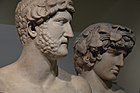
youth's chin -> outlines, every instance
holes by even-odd
[[[104,74],[100,75],[100,78],[105,81],[113,81],[117,79],[117,76],[115,74],[109,73],[108,74]]]
[[[106,77],[107,82],[108,81],[113,81],[117,79],[117,76],[113,74],[109,75]]]

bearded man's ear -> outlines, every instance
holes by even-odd
[[[28,32],[28,34],[33,38],[34,38],[38,35],[37,34],[35,27],[36,25],[33,23],[29,23],[27,24],[28,28],[27,26]]]

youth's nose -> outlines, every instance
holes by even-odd
[[[116,63],[117,66],[122,67],[124,66],[124,59],[123,54],[120,54],[118,57],[118,61]]]

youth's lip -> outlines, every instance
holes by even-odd
[[[112,70],[112,71],[114,74],[118,74],[120,70],[118,67],[114,67]]]
[[[115,74],[118,74],[120,72],[117,70],[113,70],[114,75]]]
[[[117,67],[115,66],[111,69],[119,71],[120,69]]]
[[[119,72],[118,70],[114,70],[112,71],[115,76],[118,76]]]

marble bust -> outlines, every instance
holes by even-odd
[[[74,9],[73,4],[71,0],[23,0],[18,3],[15,14],[15,18],[17,30],[18,33],[23,46],[23,50],[18,60],[12,64],[9,65],[4,67],[0,68],[0,93],[91,93],[91,90],[88,83],[87,84],[86,80],[79,76],[76,76],[68,74],[61,70],[59,71],[59,67],[57,65],[57,59],[58,59],[67,55],[68,53],[68,48],[67,50],[69,38],[73,37],[73,34],[72,29],[70,23],[72,20],[72,16],[74,12]],[[60,72],[61,71],[64,73],[62,74],[70,77],[67,79],[63,79],[63,76],[59,75]]]
[[[116,80],[119,73],[121,69],[124,65],[124,58],[126,58],[128,54],[132,51],[133,47],[135,44],[135,38],[133,33],[132,30],[126,27],[124,27],[120,25],[116,25],[108,23],[99,23],[91,25],[84,30],[79,36],[76,41],[74,47],[74,63],[77,74],[85,78],[89,83],[92,89],[92,93],[125,93],[124,89],[122,87],[118,86],[116,82],[113,81]]]

